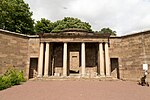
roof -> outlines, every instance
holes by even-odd
[[[120,37],[124,37],[122,38],[126,37],[138,35],[145,34],[150,34],[150,30],[146,30],[148,31],[144,31],[135,33],[128,34]]]
[[[65,29],[60,32],[56,33],[47,33],[41,34],[43,33],[39,34],[40,36],[40,37],[44,38],[42,37],[46,38],[51,37],[55,38],[60,37],[61,38],[66,37],[64,38],[69,38],[74,37],[72,38],[76,37],[74,38],[79,37],[79,38],[82,37],[90,38],[88,37],[93,38],[102,38],[100,37],[106,38],[110,37],[110,34],[103,34],[91,32],[89,32],[85,30],[81,29],[72,28],[70,29]]]
[[[113,37],[115,36],[110,36],[110,34],[102,34],[90,32],[87,31],[82,29],[70,28],[72,29],[65,29],[58,33],[43,33],[45,34],[40,33],[39,35],[29,35],[18,33],[5,30],[1,29],[0,28],[0,33],[13,35],[26,38],[32,38],[47,37],[55,37],[53,38],[62,37],[69,37],[67,38],[72,37],[88,37],[86,38],[91,37],[96,37],[94,38],[98,37],[98,38],[102,37],[107,38],[105,37],[116,38],[123,38],[131,36],[139,35],[144,34],[150,34],[150,30],[145,31],[141,32],[140,32],[129,34],[122,36],[117,36]]]
[[[1,29],[0,28],[0,33],[8,34],[17,36],[26,38],[39,37],[38,35],[30,35],[18,33],[5,30]]]

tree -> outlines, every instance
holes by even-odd
[[[33,13],[29,11],[30,7],[29,9],[28,3],[27,5],[23,0],[0,0],[0,28],[3,29],[15,32],[17,32],[25,34],[30,33],[30,34],[33,33],[34,29],[33,23],[34,25],[34,20],[31,18],[32,14]]]
[[[104,33],[108,33],[112,35],[115,35],[116,37],[116,31],[113,31],[109,28],[102,28],[100,32],[99,30],[99,33],[104,34]]]
[[[41,20],[36,22],[35,27],[35,31],[39,33],[40,32],[47,32],[45,33],[54,32],[59,32],[63,30],[64,29],[70,28],[74,28],[83,29],[88,31],[92,31],[91,27],[92,26],[88,24],[90,23],[83,22],[79,19],[78,18],[66,17],[64,19],[56,21],[57,22],[51,22],[51,21],[44,18],[41,18]]]
[[[55,25],[54,24],[55,28],[51,31],[54,32],[58,32],[64,29],[69,28],[74,28],[83,29],[91,32],[92,31],[91,26],[90,24],[86,22],[82,22],[80,19],[71,17],[66,17],[62,20],[59,20],[54,23]]]
[[[52,21],[51,23],[51,21],[44,18],[41,18],[41,20],[36,22],[35,25],[35,31],[38,33],[49,33],[54,29],[54,25]]]

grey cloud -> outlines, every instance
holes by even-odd
[[[37,20],[38,20],[43,17],[48,19],[52,21],[55,21],[61,19],[66,16],[76,17],[81,19],[83,21],[89,22],[94,30],[99,30],[104,27],[109,27],[116,31],[117,31],[118,35],[128,34],[134,32],[146,30],[150,29],[150,21],[149,23],[150,17],[150,13],[148,12],[150,8],[150,0],[42,0],[25,0],[30,6],[32,12],[33,10],[33,18]]]

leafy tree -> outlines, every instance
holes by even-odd
[[[51,21],[44,18],[41,18],[41,20],[36,22],[35,27],[35,31],[38,33],[48,33],[52,31],[54,27],[54,25]]]
[[[34,20],[30,17],[32,16],[32,12],[29,11],[30,7],[29,9],[28,3],[27,5],[23,0],[0,0],[0,28],[3,29],[15,32],[17,32],[25,34],[29,33],[33,33],[34,27],[33,28]]]
[[[40,32],[45,32],[47,33],[52,32],[59,32],[63,30],[63,29],[70,28],[74,28],[83,29],[88,31],[92,31],[91,27],[92,26],[88,24],[90,23],[82,22],[81,20],[77,18],[67,17],[64,18],[64,19],[56,21],[57,22],[51,22],[51,21],[44,18],[41,18],[41,20],[36,22],[35,27],[35,31],[39,33]]]
[[[55,25],[54,24],[55,28],[51,31],[54,32],[58,32],[64,29],[69,28],[74,28],[83,29],[88,31],[92,31],[91,26],[90,24],[86,22],[82,22],[80,19],[71,17],[66,17],[62,20],[59,20],[54,23]]]
[[[100,32],[99,30],[99,33],[104,34],[104,33],[108,33],[112,35],[115,35],[116,37],[116,31],[114,31],[109,28],[102,28]]]

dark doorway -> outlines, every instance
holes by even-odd
[[[29,75],[29,79],[34,77],[34,71],[38,72],[37,71],[38,65],[38,58],[30,58],[30,62]]]
[[[78,75],[80,71],[80,48],[81,44],[79,43],[68,43],[68,75]]]
[[[119,66],[118,58],[111,58],[111,72],[112,76],[116,77],[116,78],[120,79]]]

